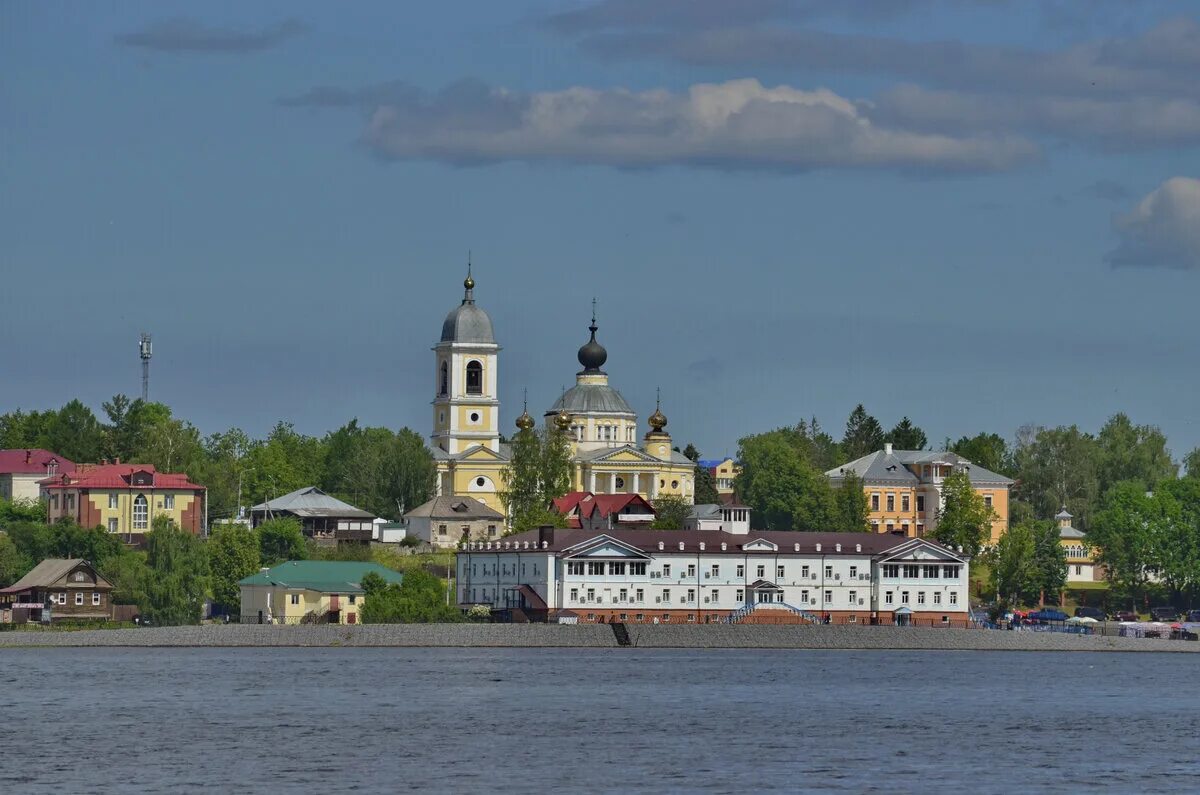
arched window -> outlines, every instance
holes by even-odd
[[[439,394],[444,396],[448,394],[448,362],[442,361],[440,369],[440,389]]]
[[[138,530],[142,530],[147,529],[148,523],[148,504],[145,495],[139,494],[135,499],[133,505],[133,529]]]
[[[482,395],[482,366],[480,362],[476,360],[471,360],[466,367],[466,393],[470,395]]]

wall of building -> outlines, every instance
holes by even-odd
[[[48,476],[44,473],[34,474],[7,473],[0,475],[0,498],[11,501],[37,502],[40,498],[40,487],[38,482]]]
[[[461,541],[464,528],[468,530],[470,539],[484,541],[497,539],[506,531],[503,519],[471,519],[471,520],[422,517],[410,517],[408,531],[409,535],[440,548],[455,548]],[[444,525],[445,533],[440,532]]]
[[[359,624],[359,612],[364,598],[362,594],[334,594],[311,590],[278,586],[241,586],[241,623],[260,623],[266,623],[269,615],[276,623],[299,624],[311,613],[322,617],[333,609],[335,595],[339,614],[335,623],[342,624]]]

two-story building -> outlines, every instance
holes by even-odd
[[[955,472],[965,472],[974,488],[994,514],[989,542],[994,545],[1008,528],[1011,479],[976,465],[957,454],[945,451],[917,451],[895,450],[889,442],[884,448],[826,472],[827,476],[835,486],[840,484],[849,472],[860,478],[868,503],[868,521],[877,533],[891,533],[899,531],[910,537],[921,537],[934,530],[943,505],[942,486],[945,478]]]
[[[0,590],[0,611],[15,621],[102,621],[111,619],[113,614],[111,600],[112,584],[100,575],[88,561],[81,559],[45,559],[12,586]]]
[[[683,529],[687,530],[714,531],[723,531],[736,535],[747,535],[750,531],[750,508],[740,503],[731,495],[722,495],[723,500],[722,504],[698,504],[692,506],[689,516],[685,519]]]
[[[1067,586],[1083,583],[1093,583],[1104,579],[1103,572],[1096,559],[1095,551],[1088,542],[1085,533],[1072,525],[1073,517],[1064,507],[1055,517],[1058,527],[1060,543],[1064,550],[1067,565],[1066,582]]]
[[[299,522],[304,535],[317,541],[332,544],[346,542],[366,544],[373,540],[375,515],[331,496],[314,486],[299,489],[284,495],[251,507],[249,513],[252,527],[257,527],[265,521],[277,518],[292,518]]]
[[[62,456],[44,449],[34,448],[30,449],[12,449],[0,450],[0,498],[13,502],[27,502],[36,503],[40,497],[40,481],[48,477],[74,471],[75,464]]]
[[[48,522],[53,523],[62,518],[71,518],[84,528],[102,527],[114,534],[120,535],[126,543],[137,544],[152,528],[154,517],[165,516],[183,530],[199,535],[205,531],[207,506],[205,487],[190,481],[184,473],[160,473],[150,464],[104,463],[98,464],[78,464],[73,471],[39,481],[42,498],[46,501]]]
[[[722,496],[733,494],[737,476],[741,473],[741,467],[731,458],[727,457],[723,459],[701,459],[697,465],[708,470],[712,474],[717,492]]]
[[[438,496],[404,514],[408,535],[438,548],[454,548],[465,539],[492,539],[500,537],[505,531],[505,516],[483,501],[472,497],[461,496]]]
[[[552,507],[567,519],[568,527],[595,530],[621,528],[647,527],[657,518],[653,504],[637,493],[597,494],[586,492],[571,492],[552,501]]]
[[[459,606],[488,605],[502,620],[554,620],[559,611],[568,611],[583,621],[613,621],[637,623],[703,623],[733,621],[776,623],[830,622],[965,626],[968,622],[968,559],[927,539],[910,539],[894,534],[778,532],[753,531],[743,536],[721,531],[584,530],[541,528],[490,542],[471,542],[461,546],[457,556],[457,587]]]
[[[342,624],[357,624],[364,597],[361,581],[369,573],[377,574],[388,583],[402,583],[402,574],[374,563],[361,562],[304,560],[284,562],[240,580],[241,623],[274,624],[325,623]]]

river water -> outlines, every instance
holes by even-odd
[[[77,649],[0,650],[0,717],[5,725],[0,753],[0,793],[75,792],[737,792],[741,791],[922,792],[1200,792],[1200,699],[1195,655],[1147,654],[583,649]]]

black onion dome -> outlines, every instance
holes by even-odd
[[[607,351],[596,339],[596,333],[598,329],[594,320],[589,327],[591,334],[590,340],[578,349],[577,357],[585,372],[600,372],[600,368],[604,365],[607,359]]]

